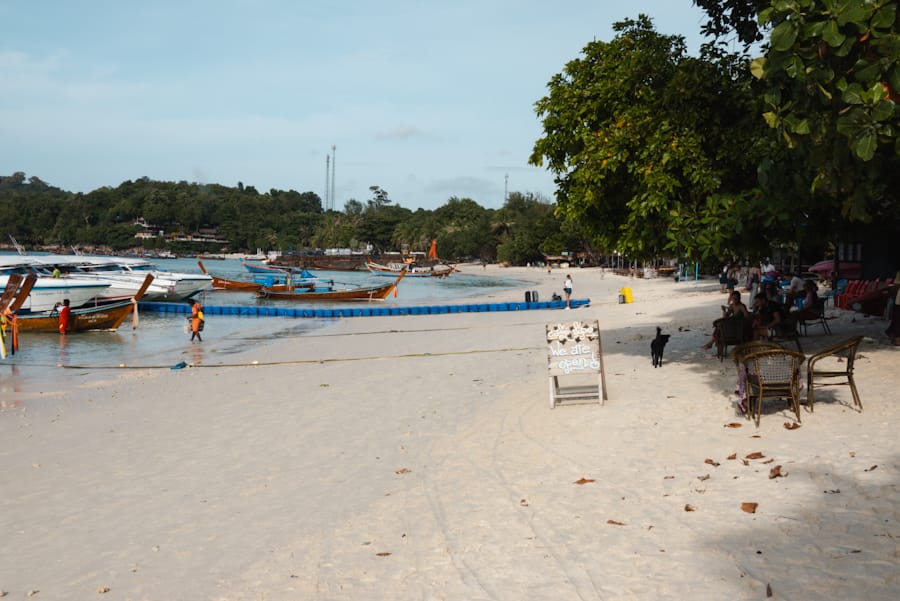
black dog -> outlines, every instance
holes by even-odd
[[[671,336],[667,334],[661,334],[661,327],[656,327],[657,332],[656,336],[651,343],[651,354],[652,362],[654,367],[661,367],[663,360],[663,353],[665,346]]]

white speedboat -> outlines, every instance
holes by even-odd
[[[34,257],[50,269],[56,268],[73,278],[87,280],[104,281],[110,284],[109,295],[131,297],[141,286],[147,273],[154,274],[154,280],[143,296],[144,301],[169,301],[174,302],[189,299],[204,290],[212,289],[212,277],[206,274],[183,273],[166,271],[143,259],[105,256],[82,255],[78,256],[62,255],[44,255]]]
[[[5,255],[0,257],[0,290],[4,289],[8,281],[10,274],[17,273],[25,275],[32,273],[39,275],[28,297],[20,309],[20,312],[30,312],[34,313],[49,312],[62,303],[64,299],[69,299],[71,308],[84,306],[105,291],[110,286],[107,282],[83,280],[66,277],[52,277],[41,270],[41,265],[37,263],[34,257],[28,256]]]

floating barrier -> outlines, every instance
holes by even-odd
[[[565,309],[565,301],[543,301],[539,302],[481,303],[450,305],[432,305],[392,307],[347,307],[323,309],[274,307],[268,306],[214,306],[204,305],[203,310],[206,315],[247,316],[300,318],[326,318],[441,314],[561,309]],[[191,307],[186,303],[138,302],[139,311],[190,315]],[[573,299],[570,304],[572,308],[590,306],[590,299]]]

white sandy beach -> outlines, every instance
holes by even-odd
[[[887,344],[884,319],[830,309],[832,336],[813,326],[802,342],[806,354],[853,335],[865,334],[855,372],[864,411],[854,410],[849,387],[830,387],[818,393],[814,412],[801,408],[802,426],[789,431],[794,415],[779,401],[768,402],[759,428],[735,412],[735,365],[701,349],[725,299],[713,280],[675,284],[671,279],[633,280],[592,269],[574,270],[575,298],[591,298],[591,307],[571,310],[349,318],[308,335],[218,357],[214,318],[208,319],[201,363],[183,370],[109,370],[107,380],[68,390],[20,393],[0,414],[0,588],[9,599],[210,600],[371,599],[406,600],[670,599],[674,600],[839,599],[900,599],[900,459],[896,440],[900,409],[896,372],[900,349]],[[600,321],[609,400],[549,407],[544,324],[581,319]],[[485,273],[531,279],[542,300],[561,292],[564,272],[490,266]],[[649,345],[657,324],[672,335],[661,370],[651,367]],[[616,294],[622,286],[633,288],[635,303],[619,305]],[[523,300],[524,291],[490,298],[485,301]],[[744,502],[758,502],[756,514],[741,511]],[[777,464],[785,477],[768,477]]]

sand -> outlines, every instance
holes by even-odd
[[[404,599],[516,600],[529,599],[900,599],[900,505],[897,445],[899,348],[888,345],[883,319],[830,309],[832,336],[814,327],[802,341],[807,354],[850,335],[865,334],[856,371],[864,411],[854,409],[848,387],[832,387],[818,394],[814,413],[803,407],[801,428],[786,430],[794,415],[778,400],[767,404],[759,428],[735,411],[734,364],[702,349],[725,297],[713,281],[634,280],[591,269],[574,269],[575,298],[592,298],[589,309],[351,318],[299,338],[273,341],[238,355],[217,356],[214,319],[208,323],[199,364],[180,370],[121,370],[71,390],[20,394],[0,412],[0,587],[10,598],[155,600]],[[599,320],[609,400],[549,404],[544,324],[578,320]],[[482,273],[531,279],[542,300],[561,290],[564,272],[491,267]],[[657,324],[672,335],[661,369],[651,368],[649,345]],[[632,287],[635,303],[618,304],[618,289]],[[525,291],[488,297],[486,301],[523,300]],[[742,511],[743,503],[758,503],[755,514]],[[776,465],[784,476],[769,478]]]

